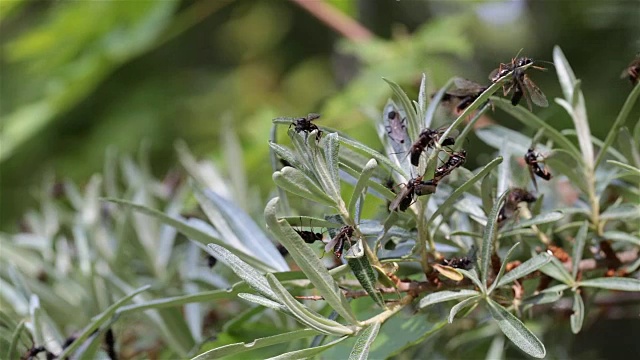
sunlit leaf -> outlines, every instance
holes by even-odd
[[[540,340],[516,317],[499,304],[488,298],[487,301],[491,314],[504,334],[519,348],[527,354],[536,358],[543,358],[546,354],[546,349]]]
[[[612,290],[629,291],[633,291],[637,292],[640,291],[640,280],[631,278],[609,277],[604,278],[599,278],[584,280],[579,282],[579,285],[583,287],[594,287],[604,289]]]
[[[431,293],[422,298],[419,303],[419,308],[421,309],[426,307],[437,303],[444,302],[452,300],[464,299],[473,296],[479,295],[480,293],[474,290],[461,289],[457,291],[444,290]]]
[[[575,334],[579,333],[582,327],[583,322],[585,314],[584,311],[585,310],[583,301],[581,295],[576,291],[574,294],[573,313],[570,318],[571,328],[573,333]]]
[[[368,359],[369,352],[371,345],[375,340],[381,325],[381,322],[375,322],[360,333],[352,350],[349,357],[349,360],[364,360]]]

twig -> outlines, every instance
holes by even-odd
[[[346,38],[353,41],[358,42],[370,40],[374,37],[372,33],[362,25],[356,21],[342,13],[329,4],[319,0],[315,0],[311,1],[307,0],[290,0],[308,12],[329,27]]]

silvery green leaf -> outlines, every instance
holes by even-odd
[[[500,209],[505,199],[509,192],[505,190],[495,203],[487,219],[487,223],[484,230],[482,246],[480,250],[480,260],[478,264],[481,272],[481,281],[485,290],[486,288],[490,270],[490,262],[494,244],[497,233],[497,220]]]
[[[545,157],[545,165],[549,165],[553,170],[554,172],[562,174],[566,176],[570,179],[572,184],[576,186],[584,192],[588,194],[588,186],[586,183],[585,177],[583,174],[581,162],[579,162],[577,158],[566,151],[562,149],[555,149]]]
[[[485,357],[485,360],[499,360],[504,359],[505,348],[504,344],[505,340],[504,336],[499,335],[494,337],[492,341]]]
[[[545,136],[554,141],[554,143],[567,151],[577,159],[581,159],[582,157],[581,153],[569,139],[552,126],[543,121],[523,106],[513,106],[510,100],[496,97],[492,97],[491,100],[496,106],[527,126],[533,129],[544,129]]]
[[[489,173],[483,179],[481,183],[481,197],[484,211],[488,214],[491,210],[493,206],[494,194],[494,189],[497,188],[497,183],[496,178]]]
[[[355,208],[356,202],[360,196],[364,193],[366,187],[369,179],[377,167],[377,163],[375,159],[371,159],[367,164],[364,169],[359,178],[355,186],[348,206],[348,210],[351,216],[355,219]]]
[[[286,190],[301,197],[332,207],[336,206],[335,201],[328,195],[312,180],[299,170],[291,167],[285,167],[281,170],[273,173],[273,179],[276,184]]]
[[[627,220],[640,218],[640,206],[628,203],[621,203],[623,204],[614,205],[608,208],[601,214],[600,218],[603,220]]]
[[[185,236],[202,244],[212,243],[223,246],[227,244],[195,226],[191,225],[181,218],[167,216],[166,214],[151,208],[126,201],[117,199],[104,199],[106,200],[126,207],[157,219],[163,223],[175,228]],[[276,270],[261,261],[246,253],[235,248],[229,248],[231,252],[250,265],[262,271],[274,271]]]
[[[501,194],[508,190],[511,186],[510,182],[513,178],[511,171],[511,158],[510,154],[507,149],[506,142],[506,138],[499,150],[499,157],[506,160],[500,163],[498,167],[497,178],[497,193]]]
[[[275,246],[262,230],[243,210],[239,208],[232,202],[222,197],[209,189],[201,189],[194,187],[194,194],[200,206],[214,226],[221,232],[225,229],[231,230],[223,233],[223,238],[235,238],[242,244],[241,248],[246,252],[259,259],[279,272],[291,270],[286,262]]]
[[[296,318],[308,326],[324,334],[341,335],[353,334],[353,330],[337,322],[324,317],[314,312],[296,300],[284,287],[276,278],[273,274],[270,273],[266,275],[268,283],[273,291],[279,299],[289,310]]]
[[[384,301],[380,293],[376,288],[377,277],[364,251],[360,250],[360,254],[354,254],[353,249],[362,248],[362,238],[357,241],[345,256],[350,267],[354,275],[363,288],[373,300],[377,304],[382,308],[385,308]],[[359,255],[361,256],[354,256]]]
[[[472,187],[475,183],[481,179],[500,163],[502,162],[502,158],[498,157],[490,162],[486,165],[477,173],[471,178],[457,188],[438,208],[429,219],[428,224],[432,223],[438,215],[440,215],[444,210],[449,208],[459,197],[463,195],[466,190]]]
[[[63,359],[71,355],[79,346],[83,344],[86,339],[98,329],[101,325],[106,323],[111,320],[116,311],[126,303],[132,300],[137,295],[147,290],[152,286],[147,285],[133,291],[133,292],[115,302],[114,304],[108,307],[105,311],[92,318],[92,320],[80,333],[72,343],[59,354],[59,358]]]
[[[584,249],[586,242],[587,233],[589,224],[588,221],[584,221],[578,232],[575,237],[574,241],[572,263],[572,277],[576,278],[579,268],[579,264],[582,258]]]
[[[640,237],[625,232],[617,231],[605,231],[602,236],[603,238],[614,241],[620,241],[627,242],[640,246]]]
[[[569,272],[565,268],[561,262],[555,257],[551,257],[551,261],[540,269],[543,273],[565,284],[569,285],[573,285],[575,282],[573,278]]]
[[[597,168],[603,159],[607,149],[611,146],[618,134],[619,129],[625,122],[635,104],[636,101],[640,95],[640,86],[635,86],[627,98],[617,117],[605,139],[604,144],[601,148],[594,165]],[[640,141],[639,136],[633,136],[636,138],[636,142]],[[635,130],[639,130],[640,126],[636,125]],[[636,134],[640,134],[640,129],[638,132],[634,131]],[[640,125],[640,122],[636,123]]]
[[[471,304],[476,302],[480,299],[480,295],[476,295],[463,300],[451,308],[450,313],[448,317],[448,323],[452,323],[454,319],[458,312],[459,312]]]
[[[302,329],[257,339],[250,342],[242,342],[230,344],[215,348],[207,351],[191,359],[193,360],[211,360],[248,351],[282,343],[289,342],[299,339],[314,336],[319,334],[318,332],[312,329]]]
[[[323,352],[339,343],[348,338],[348,336],[343,336],[329,343],[322,345],[314,347],[306,348],[307,349],[293,351],[273,357],[266,359],[269,360],[291,360],[304,359],[311,358]]]
[[[432,124],[435,117],[437,107],[441,103],[445,93],[451,87],[454,82],[455,78],[451,78],[444,86],[435,93],[433,97],[424,114],[424,118],[422,124],[424,128],[430,128]]]
[[[275,302],[279,302],[279,299],[270,287],[264,275],[222,246],[214,244],[209,244],[205,247],[200,244],[199,245],[208,253],[231,268],[235,274],[247,283],[252,288],[262,295]]]
[[[410,100],[406,94],[399,85],[392,81],[383,78],[384,81],[387,82],[398,99],[400,105],[406,113],[407,119],[407,127],[410,138],[414,139],[417,138],[419,131],[420,133],[421,127],[416,112]]]
[[[392,201],[396,195],[389,189],[379,182],[381,181],[375,178],[371,178],[367,181],[367,185],[370,189],[369,194],[373,195],[383,200],[387,200]],[[348,174],[354,178],[358,178],[361,173],[351,168],[345,164],[341,162],[341,170]]]
[[[498,282],[498,287],[503,286],[513,281],[523,277],[539,269],[544,266],[552,260],[552,256],[546,253],[541,253],[537,255],[524,262],[509,272],[504,275]]]
[[[426,76],[423,72],[421,79],[421,81],[418,93],[418,117],[425,116],[429,100],[427,94],[427,81]],[[429,127],[426,124],[425,127]]]
[[[607,160],[607,163],[614,165],[621,168],[625,170],[630,174],[640,176],[640,169],[627,164],[612,160]]]
[[[558,301],[563,295],[563,290],[559,291],[544,291],[539,293],[535,295],[530,296],[522,300],[522,306],[537,305],[552,303]]]
[[[360,333],[349,356],[349,360],[364,360],[368,359],[368,356],[371,345],[375,340],[381,325],[381,322],[374,322]]]
[[[292,226],[306,227],[315,228],[340,228],[344,224],[329,221],[324,219],[306,216],[289,216],[280,218],[285,220]]]
[[[555,100],[568,111],[572,118],[577,134],[583,160],[589,169],[594,169],[594,156],[593,147],[591,141],[591,135],[586,110],[584,97],[577,83],[578,82],[569,64],[560,47],[555,46],[553,52],[554,63],[566,102],[559,99]]]
[[[420,300],[419,304],[419,308],[421,309],[426,307],[437,303],[444,302],[452,300],[464,299],[473,296],[480,295],[480,293],[474,290],[462,289],[458,291],[452,291],[446,290],[434,292],[427,295]]]
[[[594,287],[598,288],[611,290],[630,291],[640,292],[640,280],[631,278],[609,277],[604,278],[599,278],[584,280],[578,283],[581,287]]]
[[[250,302],[280,311],[285,312],[289,312],[287,307],[281,303],[273,301],[265,297],[253,294],[247,293],[239,293],[238,296],[239,297]]]
[[[513,315],[502,306],[489,298],[486,299],[492,316],[502,331],[516,346],[529,355],[538,358],[544,358],[546,354],[546,350],[543,344],[518,318]]]
[[[511,154],[516,155],[521,158],[526,154],[532,142],[531,138],[526,136],[521,133],[496,124],[483,127],[475,130],[476,135],[484,142],[488,145],[496,149],[506,148],[508,153]],[[550,149],[541,145],[536,145],[536,151],[545,153],[550,151]]]
[[[486,288],[485,288],[483,283],[481,282],[479,277],[475,268],[474,268],[470,270],[458,269],[457,270],[471,280],[482,292],[486,292]]]
[[[331,180],[335,185],[338,194],[340,194],[340,188],[339,165],[339,135],[336,133],[331,133],[324,137],[324,151],[328,169],[331,176]]]
[[[506,255],[502,261],[502,263],[499,271],[495,278],[493,283],[486,293],[491,294],[496,287],[497,286],[499,286],[501,278],[505,270],[506,266],[509,261],[511,255],[515,248],[519,246],[521,242],[517,242],[509,249]]]
[[[573,313],[570,318],[571,327],[573,334],[578,334],[582,327],[584,316],[584,303],[580,294],[576,291],[574,294]]]
[[[564,214],[560,211],[553,211],[547,213],[541,214],[532,218],[524,220],[521,220],[513,225],[513,226],[509,228],[510,231],[517,229],[528,228],[534,225],[538,225],[555,222],[563,218]]]
[[[333,309],[349,322],[353,324],[358,324],[358,320],[355,317],[350,306],[338,285],[315,253],[291,227],[285,220],[277,218],[276,214],[278,198],[273,198],[267,205],[264,212],[266,223],[270,230],[275,236],[285,247],[296,263],[309,279],[316,288],[318,292]]]
[[[24,319],[17,324],[13,330],[13,333],[11,337],[11,341],[7,351],[5,354],[5,359],[11,359],[18,358],[21,354],[19,356],[16,350],[17,346],[22,334],[26,328],[25,324],[26,320]],[[3,318],[3,324],[5,322]]]
[[[273,142],[269,142],[270,148],[282,159],[289,163],[293,168],[308,170],[299,160],[297,156],[288,148],[279,144]]]
[[[361,151],[371,157],[375,159],[378,163],[386,166],[389,170],[393,170],[401,174],[406,178],[408,178],[409,174],[406,174],[404,170],[397,165],[390,161],[388,157],[376,151],[361,143],[354,140],[349,139],[345,137],[340,137],[339,139],[341,143],[347,146]]]

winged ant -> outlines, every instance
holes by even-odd
[[[471,269],[473,266],[473,260],[466,256],[464,257],[459,257],[461,258],[454,257],[450,259],[444,259],[439,263],[442,265],[448,266],[453,268],[457,268],[467,270]]]
[[[391,110],[387,115],[389,125],[385,127],[388,135],[392,140],[398,143],[403,144],[405,143],[405,139],[407,135],[405,122],[407,118],[401,118],[399,111]]]
[[[320,114],[310,113],[306,117],[302,117],[294,119],[293,120],[289,127],[294,126],[294,130],[298,133],[303,132],[307,135],[313,131],[317,130],[316,140],[320,140],[322,132],[312,121],[316,120],[316,119],[320,118]]]
[[[324,250],[326,252],[333,251],[335,257],[339,259],[342,255],[345,243],[346,242],[350,242],[353,235],[354,229],[352,226],[346,225],[341,227],[339,231],[332,239],[332,240],[327,243]]]
[[[436,144],[440,139],[448,126],[446,126],[441,128],[434,130],[427,128],[423,129],[419,135],[417,140],[412,144],[410,151],[410,161],[413,166],[418,166],[420,157],[422,153],[425,149],[434,148],[436,147]],[[442,140],[442,146],[450,146],[455,144],[455,139],[451,135]]]
[[[540,66],[534,66],[533,62],[539,62],[527,57],[516,57],[509,63],[501,63],[499,67],[490,72],[489,79],[494,83],[512,71],[512,78],[503,85],[503,95],[506,96],[513,91],[511,102],[513,106],[517,106],[523,97],[526,99],[529,109],[532,110],[532,103],[542,107],[548,107],[548,101],[545,95],[531,79],[526,75],[526,71],[529,67],[544,71],[547,69]]]
[[[460,113],[475,101],[488,87],[481,85],[469,80],[455,77],[454,82],[457,88],[446,92],[443,97],[443,101],[457,100],[455,107],[456,112]]]
[[[389,211],[394,211],[399,210],[404,212],[414,201],[414,196],[420,196],[435,193],[438,181],[432,180],[423,181],[423,176],[419,176],[408,181],[389,206]]]
[[[518,208],[518,204],[521,202],[532,203],[538,199],[535,196],[526,190],[521,188],[512,188],[508,194],[505,202],[501,208],[499,212],[497,220],[498,224],[502,224],[506,220],[512,217],[516,212]]]
[[[451,153],[449,159],[442,165],[436,168],[434,175],[434,179],[439,182],[444,177],[449,175],[453,170],[463,165],[466,161],[466,152],[463,148],[461,151]]]
[[[628,65],[628,66],[622,73],[620,77],[623,79],[628,78],[632,85],[636,85],[638,83],[640,74],[640,53],[635,56],[637,57]]]
[[[529,173],[532,180],[535,188],[538,189],[537,183],[535,177],[537,176],[545,180],[549,180],[553,177],[546,166],[539,166],[542,161],[538,160],[541,156],[539,153],[535,152],[534,148],[529,148],[527,152],[524,156],[525,163],[527,164]]]

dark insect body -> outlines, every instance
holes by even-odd
[[[406,131],[405,118],[401,118],[400,113],[396,111],[390,111],[387,116],[389,124],[386,128],[388,136],[394,141],[401,144],[405,144],[405,139],[407,135]]]
[[[434,175],[434,179],[438,182],[444,177],[449,175],[452,171],[461,166],[466,162],[466,150],[462,150],[458,152],[453,152],[447,161],[447,162],[442,165],[436,169]]]
[[[443,98],[444,101],[450,101],[454,99],[458,101],[455,107],[456,112],[460,113],[475,101],[488,87],[476,83],[472,81],[460,78],[457,78],[453,80],[457,88],[446,92]]]
[[[323,237],[322,233],[316,233],[312,231],[299,230],[295,229],[294,230],[306,243],[311,244],[315,242],[316,241],[321,241]]]
[[[632,85],[634,85],[634,86],[638,83],[640,74],[640,54],[638,54],[635,59],[631,62],[621,75],[621,78],[628,78]]]
[[[533,148],[529,148],[527,152],[524,156],[524,159],[528,167],[529,172],[534,185],[537,191],[538,188],[535,176],[537,176],[545,180],[551,180],[552,176],[548,169],[544,166],[540,166],[541,161],[538,160],[540,154],[535,152]]]
[[[415,196],[420,196],[434,193],[436,190],[437,182],[433,180],[422,181],[422,176],[420,176],[410,180],[398,194],[389,206],[389,211],[394,211],[399,210],[403,212],[413,204]]]
[[[208,255],[207,260],[207,265],[210,269],[214,267],[216,265],[217,261],[217,260],[214,256],[210,255]]]
[[[531,67],[540,70],[547,70],[539,66],[533,66],[534,60],[526,57],[521,57],[517,58],[513,58],[511,62],[506,64],[501,63],[499,67],[491,72],[489,79],[494,83],[512,71],[512,78],[503,85],[503,95],[506,96],[513,91],[511,102],[513,106],[517,106],[523,97],[526,99],[529,109],[532,110],[532,103],[542,107],[548,107],[548,101],[545,95],[538,87],[528,76],[525,71],[524,67]]]
[[[307,135],[313,131],[317,130],[316,140],[320,140],[322,132],[312,121],[320,118],[319,114],[310,113],[307,117],[303,117],[299,118],[293,120],[289,127],[294,126],[294,130],[298,133],[303,132]]]
[[[519,188],[512,188],[508,194],[505,202],[501,208],[499,212],[497,220],[499,224],[512,217],[515,212],[517,211],[518,205],[521,202],[532,203],[536,201],[536,197],[532,194],[526,190]]]
[[[111,328],[110,328],[106,330],[105,337],[105,345],[107,354],[111,360],[117,360],[118,356],[115,347],[115,337]]]
[[[56,355],[55,355],[47,350],[44,346],[40,346],[36,347],[32,347],[19,359],[24,360],[39,359],[38,354],[45,352],[46,358],[47,360],[51,360],[56,359]]]
[[[473,262],[469,257],[465,256],[465,257],[458,258],[454,257],[450,259],[444,259],[441,261],[441,265],[450,266],[450,267],[462,269],[467,270],[471,269],[473,266]]]
[[[329,243],[325,247],[325,252],[333,251],[336,258],[340,258],[342,255],[345,243],[346,242],[350,242],[350,240],[353,235],[354,230],[352,226],[344,225]]]
[[[422,153],[425,149],[431,148],[435,148],[436,144],[440,139],[444,132],[446,127],[436,130],[434,130],[427,128],[421,131],[418,138],[411,147],[410,154],[410,158],[412,166],[418,166],[420,157]],[[441,146],[451,146],[455,144],[455,140],[452,136],[447,136],[442,142]]]

